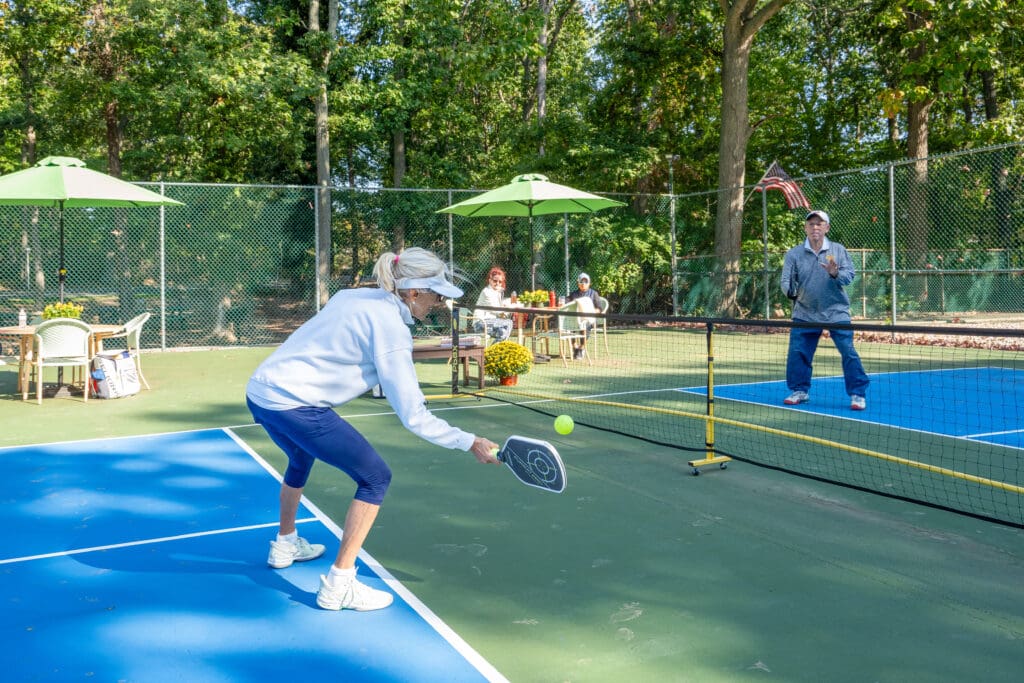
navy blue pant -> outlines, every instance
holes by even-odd
[[[787,361],[787,385],[790,391],[800,391],[809,392],[811,384],[812,363],[823,328],[801,328],[793,327],[790,333]],[[870,381],[863,367],[860,357],[854,348],[852,330],[830,329],[830,335],[841,357],[847,395],[865,396]]]
[[[304,407],[283,411],[265,410],[247,398],[247,404],[256,422],[264,427],[270,437],[288,456],[289,464],[284,475],[284,483],[293,488],[304,488],[314,462],[319,459],[343,471],[357,483],[355,499],[380,506],[390,483],[392,475],[390,468],[365,438],[331,408]]]

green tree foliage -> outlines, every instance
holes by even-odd
[[[0,173],[18,169],[49,153],[79,156],[95,168],[117,170],[127,179],[314,184],[316,180],[314,105],[322,78],[327,78],[331,175],[336,187],[490,188],[521,172],[536,171],[585,190],[628,192],[632,206],[580,241],[600,263],[637,262],[645,291],[662,291],[668,278],[667,225],[646,223],[668,186],[668,157],[672,154],[675,192],[712,190],[719,182],[723,113],[733,92],[722,84],[727,9],[738,2],[683,0],[365,0],[342,4],[335,41],[325,29],[328,2],[322,2],[320,31],[309,32],[309,0],[0,0]],[[760,27],[749,51],[747,112],[739,122],[745,171],[722,183],[752,182],[776,158],[795,177],[904,158],[923,148],[941,152],[1019,139],[1024,121],[1024,4],[1014,0],[759,0],[742,6],[781,8]],[[333,276],[358,279],[370,252],[381,245],[381,227],[413,236],[419,228],[400,215],[403,206],[373,208],[348,196],[334,197]],[[696,259],[722,245],[708,225],[719,205],[706,197],[679,211],[679,254]],[[998,243],[1015,244],[1016,187],[1006,180],[1018,159],[992,164],[989,201]],[[917,219],[920,252],[940,234],[927,226],[943,200],[925,193]],[[609,271],[604,289],[624,293],[635,274]],[[512,260],[524,231],[512,224],[499,241]],[[746,227],[728,236],[731,252],[761,238]],[[735,220],[749,205],[732,207]],[[541,246],[557,251],[557,239]]]

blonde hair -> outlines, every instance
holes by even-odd
[[[427,278],[442,274],[449,282],[451,278],[447,264],[433,253],[425,249],[417,247],[410,247],[400,253],[386,252],[379,257],[373,269],[373,274],[379,287],[393,293],[397,293],[396,281],[406,278]]]

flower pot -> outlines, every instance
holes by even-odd
[[[517,385],[518,381],[518,375],[508,376],[499,378],[500,385],[509,386],[513,386]]]

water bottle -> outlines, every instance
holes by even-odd
[[[27,313],[23,307],[19,309],[18,318],[18,326],[23,327],[27,326]]]
[[[514,289],[511,294],[510,300],[512,304],[518,303],[517,302],[517,293]]]

